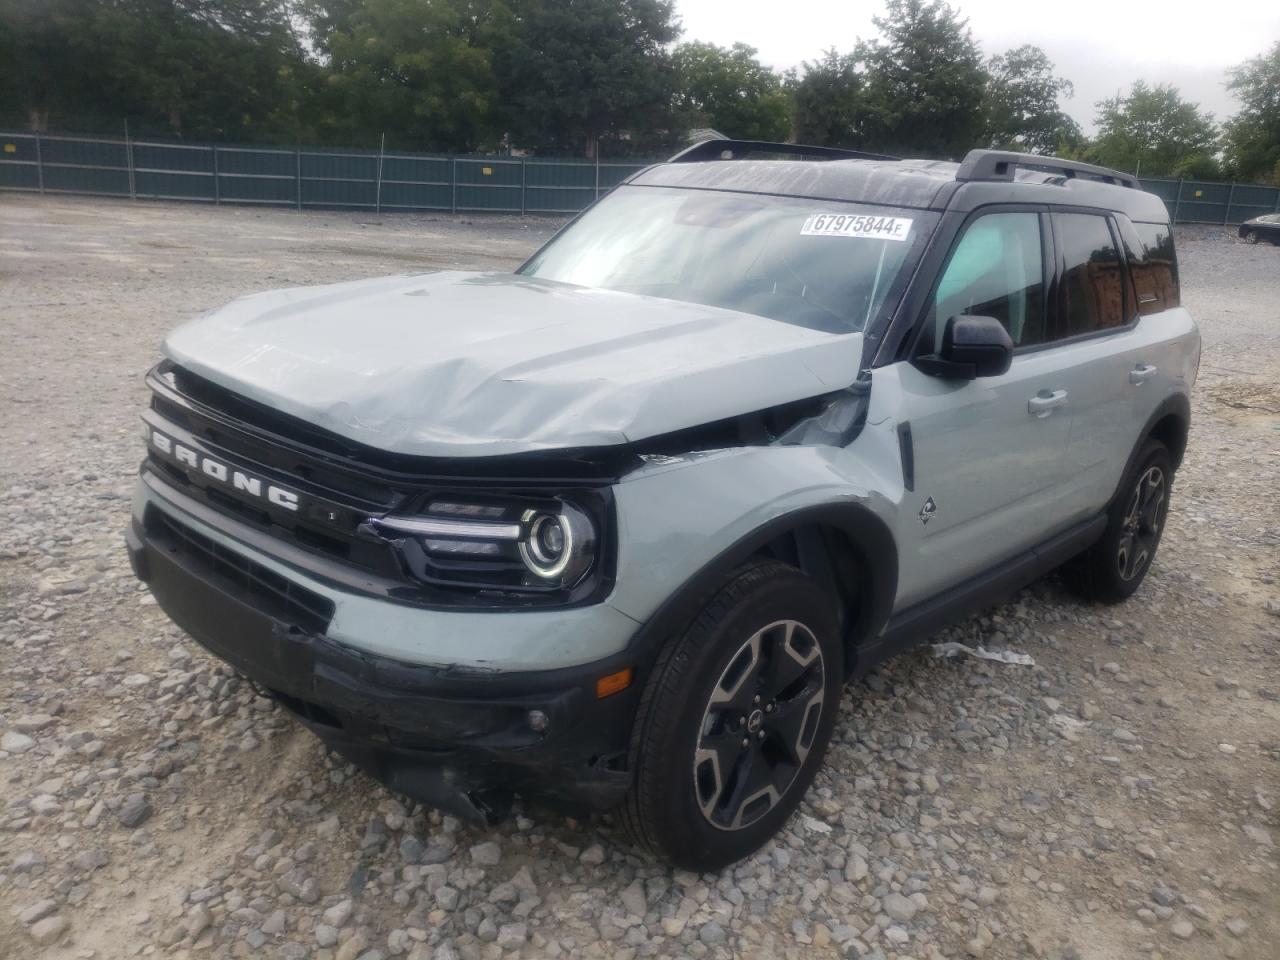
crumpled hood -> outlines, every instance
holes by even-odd
[[[832,335],[729,310],[510,275],[451,272],[273,291],[244,298],[175,330],[164,343],[167,356],[190,371],[245,396],[354,441],[394,453],[435,457],[486,456],[573,447],[622,444],[839,389],[854,382],[863,352],[861,334]]]

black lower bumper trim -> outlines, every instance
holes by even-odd
[[[332,748],[392,788],[473,822],[493,822],[516,791],[570,811],[606,809],[620,801],[630,782],[624,760],[639,693],[639,685],[601,701],[595,697],[595,679],[622,666],[608,659],[585,667],[521,673],[457,670],[409,664],[359,652],[287,619],[288,609],[264,609],[260,596],[217,574],[189,543],[151,534],[152,523],[133,524],[126,538],[134,572],[147,583],[162,609],[201,645],[269,691]],[[531,710],[543,715],[531,724]]]

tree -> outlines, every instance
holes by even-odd
[[[391,133],[399,147],[434,150],[467,151],[496,147],[504,131],[505,119],[492,51],[499,43],[508,42],[512,23],[510,10],[498,0],[366,0],[362,2],[318,0],[308,8],[316,41],[330,71],[323,100],[328,111],[321,123],[324,138],[351,143],[371,143],[383,132]]]
[[[1242,103],[1242,109],[1225,123],[1223,136],[1226,164],[1232,175],[1243,180],[1262,180],[1280,184],[1280,40],[1268,52],[1251,59],[1230,71],[1227,87],[1239,97]]]
[[[0,0],[0,53],[5,59],[5,102],[18,103],[33,127],[109,124],[114,131],[128,117],[136,129],[159,128],[172,135],[233,138],[260,136],[289,122],[288,112],[295,103],[292,86],[304,68],[301,47],[293,33],[286,0]]]
[[[677,46],[672,54],[676,81],[675,112],[683,127],[710,126],[736,139],[780,141],[786,139],[790,131],[790,103],[780,77],[756,58],[757,49],[737,42],[729,49],[702,42],[693,42]]]
[[[1221,175],[1217,160],[1218,132],[1210,114],[1201,113],[1198,106],[1183,99],[1173,86],[1166,84],[1151,86],[1140,80],[1135,82],[1127,96],[1117,95],[1099,103],[1096,121],[1099,132],[1085,154],[1092,161],[1122,170],[1144,174],[1211,178]]]
[[[797,79],[792,77],[790,84],[793,101],[793,120],[792,135],[797,142],[816,145],[850,146],[861,143],[861,117],[859,113],[860,94],[862,82],[858,72],[858,62],[855,54],[840,54],[834,48],[827,50],[818,61],[803,63],[803,75]]]
[[[987,67],[989,77],[986,89],[986,142],[993,148],[1047,154],[1079,146],[1083,138],[1079,125],[1059,108],[1059,96],[1072,96],[1073,86],[1069,80],[1054,75],[1054,65],[1042,49],[1033,45],[1024,45],[990,58]]]
[[[673,0],[510,0],[516,23],[511,41],[495,54],[503,100],[508,107],[508,128],[512,143],[553,152],[573,151],[592,158],[600,141],[635,142],[671,126],[671,92],[674,88],[674,73],[666,47],[677,39],[680,30],[674,15]]]
[[[860,58],[865,64],[864,94],[858,109],[862,119],[853,145],[881,152],[956,158],[980,142],[984,124],[983,101],[986,77],[980,53],[964,18],[943,0],[887,0],[887,16],[873,19],[884,37],[863,46]]]

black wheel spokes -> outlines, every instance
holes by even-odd
[[[694,759],[694,777],[697,802],[707,820],[720,829],[736,830],[755,822],[778,803],[798,773],[813,744],[822,710],[824,689],[824,665],[817,639],[802,623],[782,620],[763,629],[747,640],[731,660],[713,690],[704,715]]]
[[[1153,465],[1140,477],[1130,498],[1117,551],[1117,564],[1120,575],[1125,580],[1131,580],[1143,570],[1150,561],[1159,537],[1166,491],[1163,470]]]

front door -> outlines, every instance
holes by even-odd
[[[1032,210],[989,212],[968,222],[955,244],[924,319],[915,353],[935,352],[947,318],[964,314],[996,317],[1007,328],[1016,348],[1010,370],[1000,376],[958,382],[926,375],[905,360],[874,371],[870,419],[882,418],[909,425],[915,483],[901,504],[899,610],[991,568],[1063,528],[1070,521],[1070,507],[1061,501],[1064,463],[1071,438],[1072,388],[1078,383],[1055,350],[1046,346],[1047,214]]]

